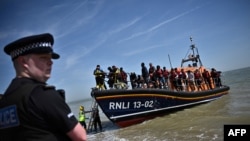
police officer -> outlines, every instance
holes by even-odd
[[[35,35],[22,38],[11,43],[4,47],[5,53],[11,56],[16,73],[16,77],[12,81],[0,101],[0,141],[15,141],[17,140],[22,141],[26,140],[47,141],[56,141],[73,140],[82,141],[86,140],[86,131],[77,120],[66,103],[63,96],[65,91],[57,91],[54,86],[49,86],[45,83],[50,77],[52,66],[52,59],[57,59],[61,56],[54,52],[52,47],[54,42],[53,36],[46,32],[45,34]]]

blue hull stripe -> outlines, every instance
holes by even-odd
[[[138,115],[143,114],[150,113],[154,112],[167,110],[172,109],[183,107],[190,106],[190,105],[194,105],[202,103],[204,103],[215,100],[221,97],[215,97],[217,98],[208,99],[201,101],[191,103],[185,104],[180,105],[176,106],[169,107],[157,109],[145,111],[144,112],[140,112],[129,114],[117,116],[111,116],[110,119],[117,119],[127,117]]]

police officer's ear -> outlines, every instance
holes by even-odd
[[[18,57],[14,60],[13,60],[15,64],[17,64],[22,67],[25,68],[29,67],[27,65],[27,64],[29,56],[27,55],[23,56],[20,56]]]

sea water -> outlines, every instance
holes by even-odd
[[[157,117],[139,124],[124,128],[119,128],[114,124],[110,122],[100,109],[100,114],[104,131],[96,134],[88,133],[87,137],[89,141],[223,141],[224,135],[223,130],[224,124],[250,124],[250,67],[246,68],[230,71],[224,72],[222,78],[224,84],[230,86],[229,94],[222,97],[214,101],[194,107],[190,108],[166,115],[162,117]],[[86,100],[70,103],[69,104],[72,110],[77,117],[78,114],[79,106],[84,105],[86,110],[90,109],[92,102],[90,98]],[[89,116],[87,113],[87,117]],[[88,119],[87,122],[88,125]]]

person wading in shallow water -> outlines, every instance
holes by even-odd
[[[97,108],[94,108],[93,111],[93,115],[94,121],[93,119],[94,125],[94,129],[96,133],[97,131],[97,123],[99,127],[100,132],[101,130],[102,132],[102,126],[99,114],[98,106]]]

